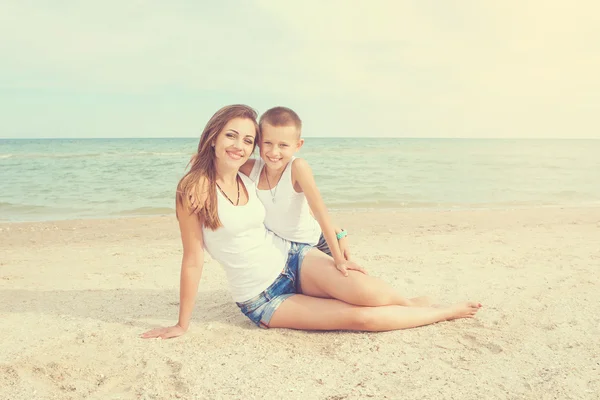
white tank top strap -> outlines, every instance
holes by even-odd
[[[291,188],[291,190],[295,193],[296,193],[294,189],[293,190],[292,173],[292,165],[296,157],[292,157],[290,161],[285,168],[281,178],[278,185],[283,183],[283,189],[286,190],[287,188]]]

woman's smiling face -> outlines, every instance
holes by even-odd
[[[216,158],[218,162],[231,167],[239,169],[248,159],[255,147],[256,133],[255,125],[254,121],[244,118],[234,118],[228,122],[216,138],[213,144]]]

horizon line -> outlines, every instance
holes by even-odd
[[[458,140],[546,140],[600,140],[600,137],[577,137],[573,138],[563,137],[547,137],[543,138],[535,137],[437,137],[433,136],[429,137],[413,137],[409,136],[401,137],[377,136],[303,136],[303,138],[318,139],[396,139],[425,140],[437,139]],[[180,137],[0,137],[0,140],[95,140],[102,139],[119,140],[142,139],[199,139],[199,136],[182,136]]]

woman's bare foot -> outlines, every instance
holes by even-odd
[[[464,303],[459,303],[451,306],[445,307],[448,312],[447,320],[451,320],[463,318],[473,318],[477,312],[482,307],[481,303],[471,302],[466,302]]]
[[[427,296],[420,296],[418,297],[410,298],[409,300],[412,304],[412,306],[421,307],[430,307],[434,306],[434,301],[431,297]]]

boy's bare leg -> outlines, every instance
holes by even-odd
[[[302,293],[313,297],[332,298],[356,305],[365,306],[399,305],[408,306],[428,306],[432,305],[432,300],[424,296],[411,299],[402,296],[398,291],[381,279],[349,269],[347,278],[337,270],[331,257],[313,248],[306,255],[302,263],[300,271],[300,284]]]

